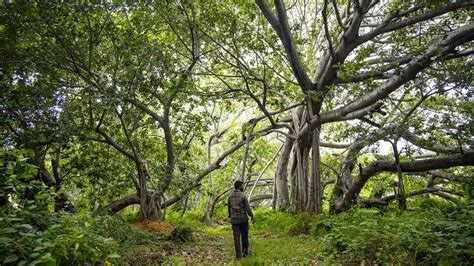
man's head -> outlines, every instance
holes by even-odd
[[[240,190],[243,191],[243,182],[239,180],[238,180],[234,182],[234,187],[236,190]]]

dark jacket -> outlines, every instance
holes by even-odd
[[[247,198],[244,193],[239,190],[234,190],[230,196],[228,200],[228,210],[229,218],[231,218],[231,223],[234,224],[248,223],[248,216],[253,217],[253,214],[251,209]]]

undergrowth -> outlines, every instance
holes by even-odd
[[[321,259],[332,261],[346,261],[359,262],[364,261],[374,263],[390,262],[395,263],[447,263],[468,264],[474,257],[474,211],[464,209],[431,207],[427,209],[418,209],[408,212],[400,212],[396,211],[384,212],[372,209],[354,209],[336,216],[329,216],[323,217],[316,222],[313,230],[315,237],[319,238],[322,249],[319,255]]]
[[[233,255],[232,231],[229,223],[216,226],[207,226],[200,222],[201,212],[195,211],[183,213],[170,210],[166,215],[167,221],[178,227],[170,234],[137,230],[130,225],[136,220],[136,211],[113,216],[98,212],[60,213],[53,213],[51,209],[54,193],[33,178],[38,168],[27,163],[25,157],[21,154],[7,160],[0,172],[0,198],[7,198],[16,203],[0,206],[0,265],[114,264],[138,264],[178,262],[183,248],[198,248],[193,251],[210,257],[209,261],[215,260],[217,248],[223,263]],[[278,263],[287,264],[291,263],[358,264],[362,263],[375,264],[385,263],[404,264],[462,264],[471,265],[474,258],[474,210],[444,204],[428,199],[421,202],[414,210],[401,212],[393,209],[382,210],[354,208],[338,215],[313,216],[306,213],[295,214],[267,209],[257,209],[254,213],[256,222],[250,228],[252,254],[244,261],[249,264]],[[31,191],[35,192],[34,201],[26,196]],[[193,231],[199,231],[199,236],[194,238]],[[220,211],[220,219],[226,213]]]

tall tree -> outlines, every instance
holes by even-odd
[[[345,145],[332,145],[321,141],[321,137],[329,140],[336,135],[331,130],[343,124],[344,132],[339,134],[352,142],[342,157],[331,202],[332,210],[338,212],[346,209],[356,202],[357,196],[369,177],[363,177],[364,166],[359,164],[359,176],[354,176],[359,154],[383,139],[402,139],[424,149],[434,149],[435,144],[429,143],[419,137],[430,122],[426,114],[435,115],[426,104],[426,100],[437,97],[449,102],[458,99],[466,101],[470,79],[468,56],[472,54],[469,44],[474,37],[474,24],[470,21],[468,13],[473,4],[469,2],[446,3],[442,2],[354,1],[321,1],[297,3],[287,7],[285,1],[275,0],[271,5],[264,0],[255,0],[262,17],[255,17],[251,7],[244,5],[239,6],[238,16],[231,22],[233,26],[229,36],[210,37],[220,48],[220,57],[227,66],[225,71],[215,68],[210,71],[232,91],[241,91],[254,100],[268,120],[272,129],[284,129],[289,137],[295,140],[293,155],[292,207],[294,211],[308,211],[318,214],[322,212],[321,146],[334,147]],[[418,161],[415,168],[411,170],[403,168],[404,162],[395,161],[399,173],[426,170],[472,164],[466,136],[472,134],[466,125],[472,124],[472,115],[468,115],[451,139],[431,134],[432,139],[442,139],[448,143],[446,164],[434,165],[431,160]],[[270,94],[279,95],[281,103],[288,99],[297,103],[303,100],[304,108],[294,110],[285,118],[274,116],[265,104]],[[223,77],[240,77],[240,83],[231,82]],[[254,33],[250,37],[244,33],[250,30]],[[433,129],[443,131],[438,123]],[[283,149],[282,158],[289,158]]]

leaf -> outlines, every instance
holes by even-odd
[[[6,257],[4,261],[3,260],[3,264],[5,264],[17,261],[18,259],[19,258],[15,255],[11,255],[7,257]]]
[[[18,232],[13,228],[9,227],[1,229],[0,230],[0,234],[6,234]]]
[[[35,250],[32,251],[38,251],[46,249],[46,247],[44,246],[39,246],[33,249]]]
[[[22,224],[18,227],[23,228],[27,230],[32,230],[33,229],[32,225],[28,224]]]
[[[0,237],[0,244],[5,244],[9,243],[13,241],[13,239],[8,237]]]
[[[113,254],[108,255],[108,258],[113,259],[117,259],[122,257],[118,254],[115,253]]]

